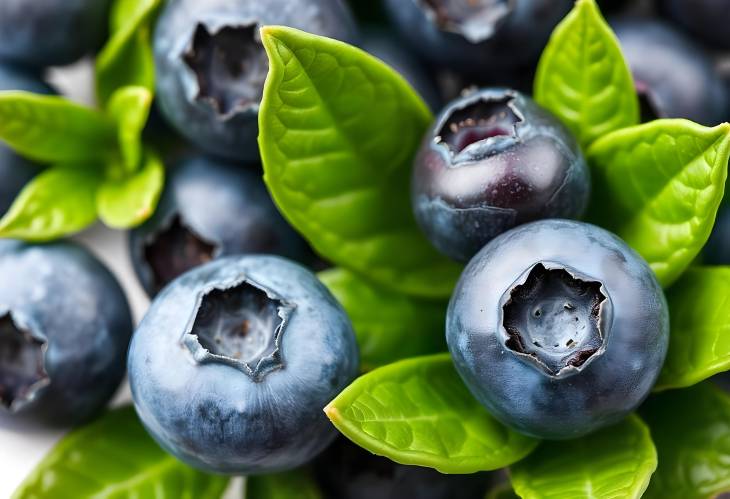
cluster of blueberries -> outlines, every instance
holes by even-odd
[[[257,114],[268,66],[257,28],[269,24],[286,25],[357,44],[397,69],[439,113],[414,160],[411,196],[415,219],[435,248],[457,261],[468,262],[449,305],[445,334],[456,368],[475,397],[499,420],[524,433],[542,438],[575,438],[617,421],[640,404],[655,383],[667,351],[669,323],[665,298],[649,266],[617,236],[579,221],[590,196],[590,173],[576,139],[557,119],[525,95],[538,57],[555,25],[570,11],[573,0],[383,0],[382,6],[356,0],[369,25],[358,27],[348,5],[339,0],[168,0],[156,24],[154,42],[158,110],[167,126],[186,139],[182,157],[172,158],[166,187],[154,216],[129,234],[130,251],[137,277],[154,302],[135,332],[125,296],[112,274],[84,248],[69,241],[39,245],[0,240],[0,414],[56,425],[77,425],[101,412],[127,372],[140,421],[162,447],[187,463],[212,472],[238,474],[270,473],[312,462],[321,485],[331,497],[447,497],[457,487],[461,497],[483,497],[490,476],[443,476],[431,470],[405,467],[371,455],[337,436],[321,409],[359,375],[358,348],[347,314],[311,271],[325,265],[279,214],[257,172]],[[658,0],[654,2],[608,2],[604,4],[632,70],[645,119],[683,117],[711,126],[730,117],[730,94],[722,54],[730,48],[730,8],[713,0]],[[66,65],[101,46],[110,6],[109,0],[0,0],[0,89],[55,93],[42,79],[44,67]],[[0,144],[0,214],[39,169]],[[705,257],[711,263],[730,263],[730,207],[724,207]]]

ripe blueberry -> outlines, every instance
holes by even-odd
[[[336,433],[321,409],[358,375],[358,349],[351,325],[343,309],[311,272],[299,265],[279,257],[257,255],[226,257],[196,268],[176,279],[159,294],[133,336],[128,358],[129,378],[136,409],[145,426],[162,447],[190,465],[213,472],[238,474],[267,473],[294,468],[310,460],[331,442]]]
[[[253,161],[258,159],[257,134],[257,114],[268,69],[268,61],[259,36],[259,27],[269,24],[287,25],[314,33],[351,41],[355,30],[350,12],[340,0],[181,0],[168,1],[158,21],[154,37],[154,46],[158,102],[163,116],[186,138],[208,152],[236,160]]]
[[[278,212],[267,191],[259,174],[236,165],[203,156],[195,156],[182,160],[170,170],[166,186],[156,212],[150,220],[130,233],[130,250],[136,273],[150,297],[183,272],[217,257],[242,253],[273,253],[301,261],[311,258],[311,253],[305,242],[287,223]]]
[[[594,225],[564,220],[543,220],[519,227],[503,234],[484,247],[466,267],[453,294],[447,314],[447,342],[458,371],[473,395],[499,420],[518,431],[540,438],[557,439],[578,437],[618,421],[638,406],[650,392],[662,367],[668,346],[669,325],[666,299],[650,267],[618,237]]]
[[[0,240],[0,372],[0,412],[14,417],[36,420],[55,425],[75,424],[87,420],[102,409],[120,384],[125,371],[125,355],[132,331],[132,325],[129,308],[123,292],[115,279],[103,265],[84,249],[72,243],[60,242],[42,245],[31,245],[9,240]]]
[[[576,218],[581,216],[587,204],[590,184],[589,172],[577,142],[568,130],[550,113],[519,92],[503,89],[485,89],[467,95],[453,102],[440,114],[432,128],[428,131],[415,161],[412,179],[412,202],[416,219],[433,245],[443,253],[457,260],[467,261],[492,238],[517,225],[537,219],[555,217]]]

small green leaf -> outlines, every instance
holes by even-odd
[[[128,407],[109,412],[94,422],[70,433],[59,442],[13,494],[12,499],[32,499],[47,498],[60,499],[171,498],[220,499],[227,485],[228,477],[206,475],[185,465],[164,451],[149,437],[132,409]]]
[[[323,496],[316,482],[310,474],[308,469],[298,469],[292,471],[267,475],[251,476],[247,477],[245,499],[322,499]]]
[[[444,330],[447,301],[421,299],[390,291],[367,281],[344,269],[338,268],[319,273],[319,277],[344,307],[353,324],[359,345],[362,369],[369,370],[405,358],[446,351],[445,335]]]
[[[140,165],[142,154],[142,144],[141,135],[148,118],[153,96],[151,92],[144,87],[130,86],[121,88],[114,93],[109,104],[108,113],[117,124],[118,141],[124,165],[126,172],[134,172]]]
[[[724,492],[730,491],[730,397],[710,382],[706,382],[688,389],[672,391],[651,397],[642,408],[642,413],[652,432],[659,457],[659,465],[651,481],[644,497],[650,499],[708,499]]]
[[[641,497],[648,485],[651,476],[657,466],[657,455],[647,427],[638,417],[632,415],[620,424],[601,430],[588,436],[573,440],[544,442],[526,459],[511,466],[511,480],[517,495],[524,499],[583,499],[612,498],[631,499]]]
[[[259,115],[259,140],[266,183],[281,211],[323,257],[385,286],[409,294],[433,297],[448,297],[462,268],[436,252],[421,233],[414,220],[408,195],[412,159],[433,116],[415,91],[395,71],[365,52],[341,42],[283,27],[264,27],[261,37],[271,62]]]
[[[0,91],[0,139],[6,142],[21,155],[33,160],[50,163],[103,161],[117,152],[115,124],[102,114],[94,110],[74,103],[60,96],[48,96],[19,91]]]
[[[671,324],[670,344],[666,360],[656,387],[657,390],[691,386],[720,372],[730,370],[730,267],[697,267],[689,270],[670,289],[667,294]]]
[[[612,131],[637,124],[639,120],[639,106],[630,69],[624,59],[617,39],[603,18],[594,0],[578,0],[574,8],[555,29],[540,59],[534,85],[534,96],[536,101],[557,115],[576,135],[583,146],[588,146],[595,140]]]
[[[154,63],[151,45],[151,33],[155,18],[162,4],[162,0],[117,0],[114,5],[112,15],[111,37],[96,59],[96,83],[98,100],[103,104],[107,103],[117,89],[126,86],[142,86],[152,93],[154,89]]]
[[[469,473],[498,469],[520,460],[535,448],[537,441],[508,429],[491,416],[468,391],[454,368],[449,353],[403,360],[377,369],[359,378],[343,391],[325,409],[326,414],[337,428],[352,441],[370,451],[402,464],[416,465],[434,468],[443,473]]]
[[[675,281],[695,258],[709,238],[723,194],[730,152],[730,124],[709,128],[684,120],[658,120],[646,124],[617,131],[595,142],[588,152],[594,175],[594,188],[591,211],[593,219],[600,225],[618,234],[648,261],[663,286],[667,287]]]
[[[0,222],[0,237],[11,238],[40,242],[51,240],[77,232],[92,224],[96,219],[97,215],[95,198],[100,179],[96,172],[67,166],[57,166],[45,170],[25,186]]]
[[[143,168],[129,177],[119,180],[106,179],[101,185],[97,193],[97,206],[99,217],[108,227],[123,229],[137,226],[153,214],[162,191],[165,176],[163,163],[158,156],[148,150]]]

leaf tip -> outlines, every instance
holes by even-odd
[[[341,416],[338,408],[333,405],[333,403],[329,403],[323,410],[326,415],[330,421],[335,422],[341,419]]]

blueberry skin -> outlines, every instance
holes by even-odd
[[[543,220],[519,227],[499,236],[478,253],[465,269],[453,294],[447,314],[446,337],[456,368],[474,396],[500,421],[520,432],[540,438],[561,439],[578,437],[618,421],[639,405],[650,392],[660,372],[668,346],[669,323],[666,300],[649,266],[618,237],[594,225],[564,220]],[[539,262],[557,268],[564,267],[602,284],[601,292],[607,297],[601,306],[600,324],[603,331],[603,345],[578,368],[566,368],[563,375],[550,375],[529,356],[516,353],[505,329],[504,294],[513,289],[523,274]],[[545,328],[546,334],[557,341],[568,328]],[[550,343],[531,349],[539,354],[549,350]],[[553,316],[545,314],[545,321]]]
[[[711,265],[730,265],[730,205],[726,203],[721,206],[711,237],[704,249],[704,263]]]
[[[315,478],[322,490],[324,499],[415,499],[452,499],[457,490],[459,499],[483,499],[492,481],[492,474],[483,472],[463,475],[446,475],[429,468],[399,464],[380,456],[375,455],[359,447],[341,436],[321,454],[317,458],[312,465]]]
[[[475,2],[464,0],[385,0],[386,11],[399,34],[427,60],[435,64],[469,72],[481,72],[496,65],[503,67],[522,67],[536,61],[547,42],[553,29],[570,10],[574,2],[570,0],[520,0],[493,2],[486,2],[483,19],[479,20],[479,12],[465,12],[485,2]],[[449,7],[460,12],[461,22],[449,15]],[[435,14],[433,4],[443,7],[442,14]]]
[[[217,257],[243,253],[272,253],[305,262],[312,257],[306,242],[290,227],[277,210],[267,191],[259,173],[223,161],[202,156],[193,156],[182,160],[170,170],[164,192],[154,215],[141,226],[130,231],[130,251],[135,272],[148,294],[152,296],[174,278],[197,264]],[[191,235],[160,246],[160,237],[170,237],[170,225],[178,222]],[[201,253],[197,260],[190,253],[191,237],[195,237],[209,246],[200,249]],[[160,265],[170,264],[176,255],[182,262],[162,271],[158,270]],[[151,257],[148,249],[152,241],[158,241],[155,252]]]
[[[425,136],[414,163],[411,188],[412,204],[416,220],[432,244],[441,252],[456,260],[467,261],[490,240],[514,226],[541,218],[580,218],[586,207],[590,189],[590,173],[576,140],[557,118],[517,91],[498,88],[480,90],[455,100],[445,108]]]
[[[19,370],[19,342],[18,330],[25,330],[34,338],[32,346],[24,339],[22,351],[27,353],[25,369],[32,357],[42,363],[48,383],[25,394],[16,392],[15,402],[0,404],[0,415],[58,425],[78,424],[91,418],[101,411],[117,389],[125,374],[125,356],[132,332],[132,321],[127,300],[120,286],[104,265],[82,247],[70,242],[58,242],[42,245],[33,245],[11,240],[0,240],[0,319],[4,329],[0,339],[0,398],[9,392],[7,384]]]
[[[725,120],[725,114],[730,102],[730,97],[722,79],[705,50],[682,33],[661,21],[639,17],[625,17],[612,20],[611,25],[619,40],[625,57],[631,69],[642,106],[642,121],[648,121],[658,118],[685,118],[707,126],[713,126]]]
[[[358,375],[358,350],[353,330],[345,312],[323,285],[304,267],[279,257],[256,255],[223,258],[192,270],[174,281],[159,294],[133,336],[128,359],[129,380],[136,409],[146,428],[163,448],[188,464],[210,472],[237,474],[267,473],[294,468],[310,460],[331,442],[336,432],[321,410]],[[194,336],[187,334],[200,316],[198,305],[211,290],[222,288],[251,290],[251,286],[266,290],[290,307],[291,312],[277,342],[278,356],[273,364],[266,364],[262,376],[254,376],[228,355],[212,356],[203,349]],[[226,315],[214,315],[214,320],[225,319]]]
[[[0,217],[6,212],[19,192],[40,170],[39,166],[21,157],[15,153],[7,146],[0,142]],[[41,80],[39,76],[27,70],[8,64],[0,64],[0,91],[15,90],[21,90],[41,94],[51,94],[55,93],[50,87]]]
[[[0,0],[0,59],[37,67],[66,65],[99,48],[104,40],[107,30],[111,0]]]
[[[657,0],[658,11],[670,20],[696,38],[716,48],[725,49],[730,49],[730,33],[728,33],[728,25],[730,25],[730,12],[726,0]]]
[[[209,153],[240,161],[256,161],[259,157],[257,141],[258,127],[258,109],[268,68],[268,62],[257,30],[264,25],[284,25],[351,42],[355,35],[354,21],[347,6],[339,0],[208,0],[170,0],[166,5],[157,23],[153,44],[154,48],[158,104],[162,114],[173,127],[190,141]]]

